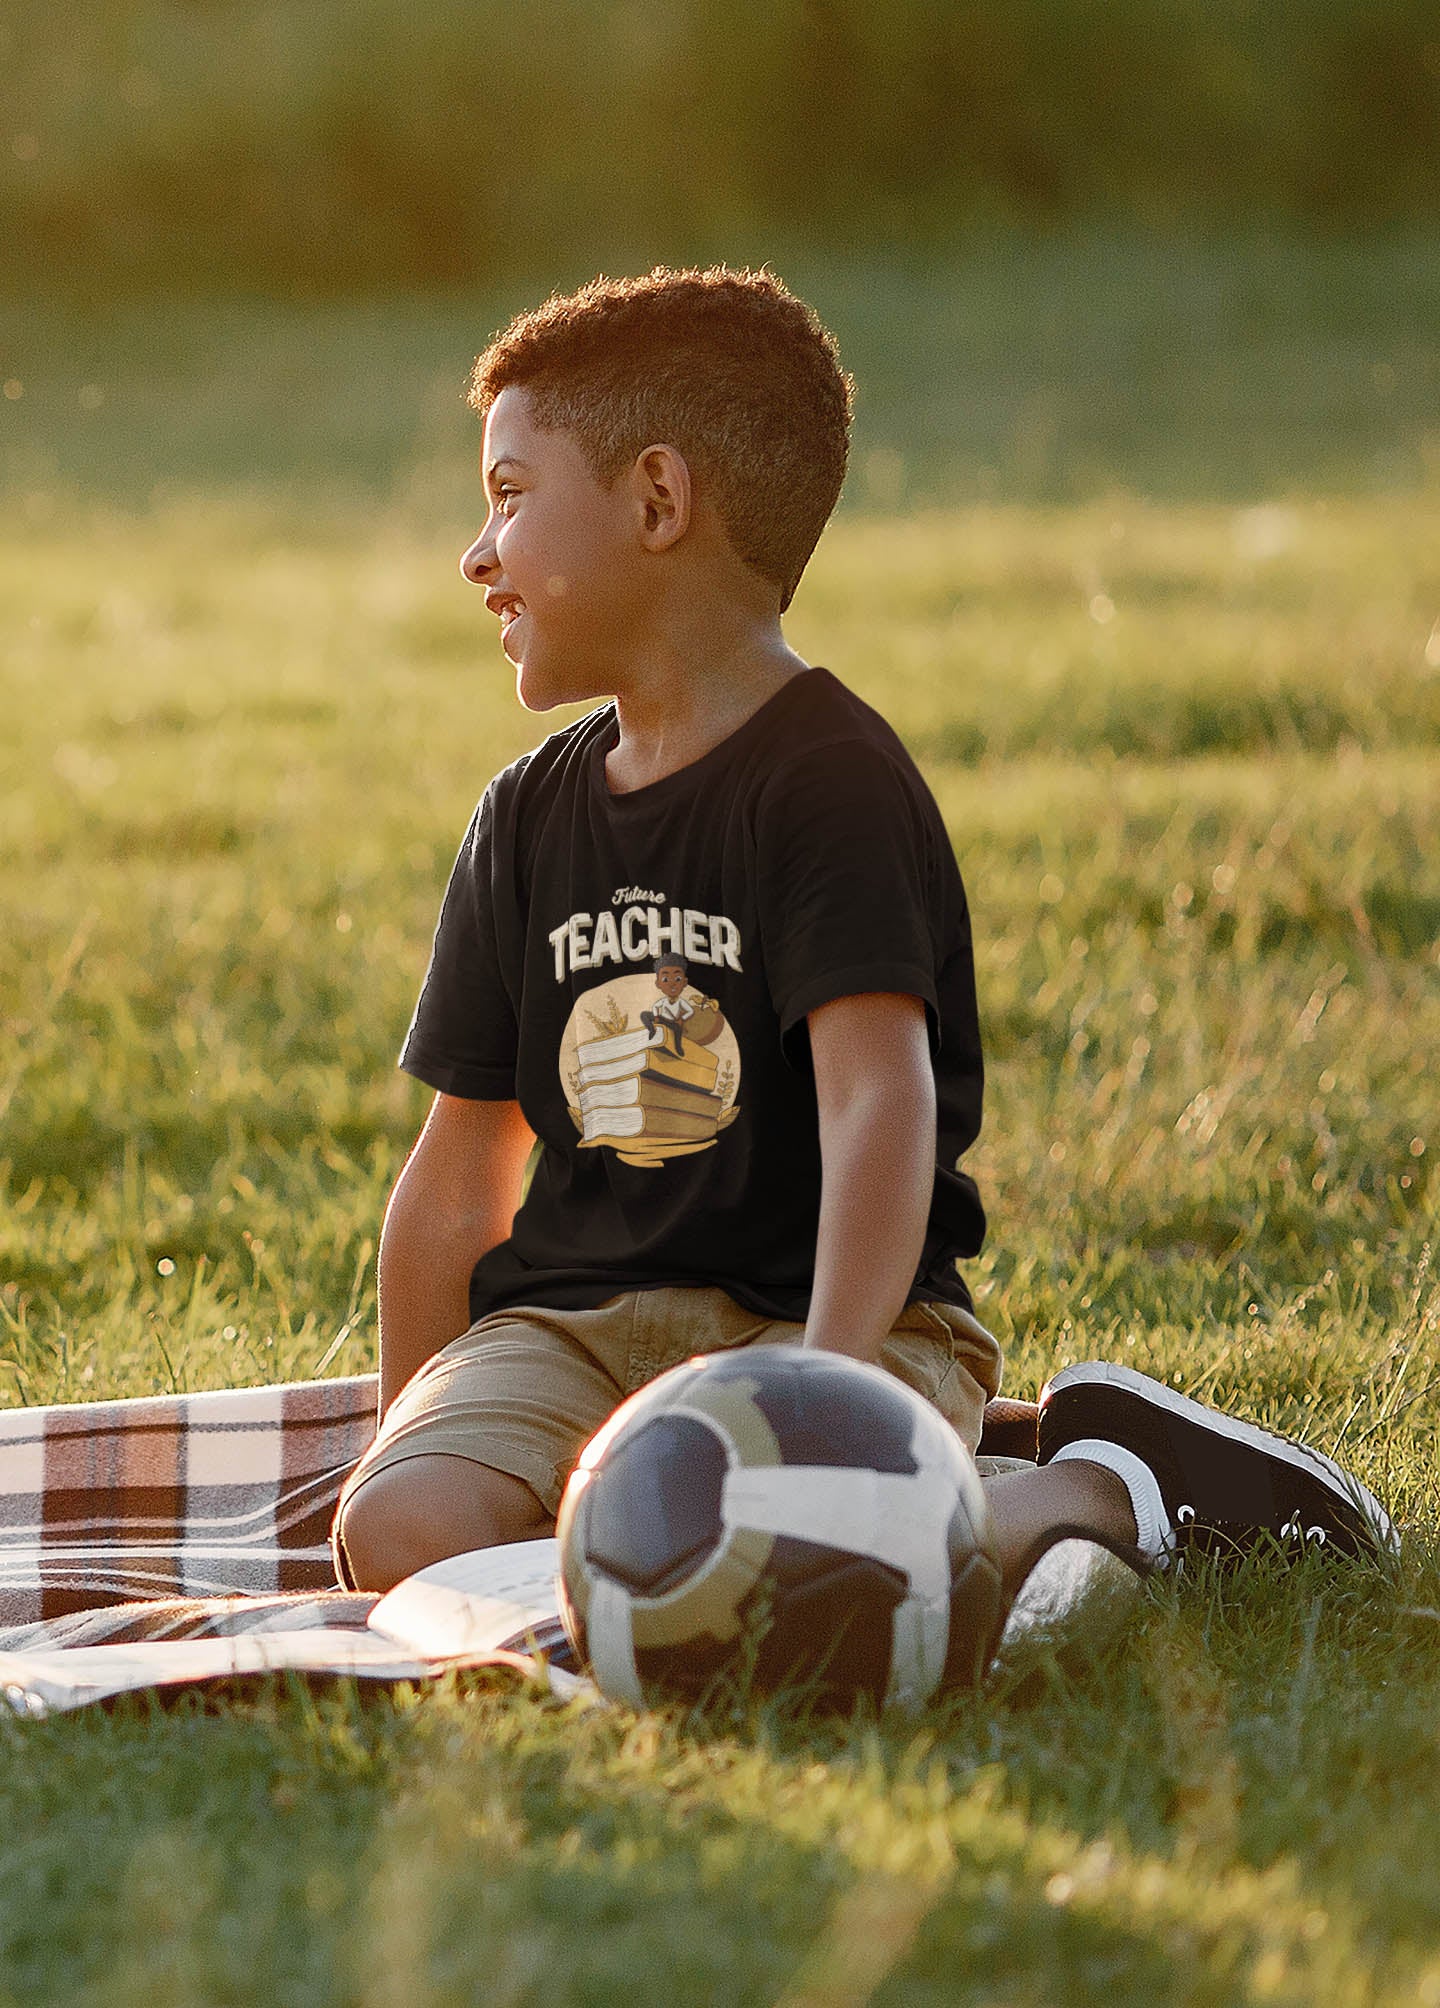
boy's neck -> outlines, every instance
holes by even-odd
[[[640,665],[615,697],[620,739],[606,758],[606,778],[612,793],[634,792],[692,764],[738,729],[790,679],[809,665],[785,643],[777,620],[734,637],[730,645],[695,661],[688,651],[660,650]]]

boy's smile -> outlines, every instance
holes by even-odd
[[[624,477],[608,488],[598,480],[575,436],[563,429],[547,429],[534,422],[524,390],[507,386],[494,401],[486,421],[481,461],[490,510],[482,531],[460,562],[464,577],[485,589],[486,607],[500,619],[502,648],[517,668],[517,691],[524,706],[537,711],[613,693],[618,669],[639,614],[634,498]]]

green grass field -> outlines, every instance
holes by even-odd
[[[1417,478],[1411,480],[1254,484],[1219,504],[1116,483],[1075,503],[973,500],[901,516],[853,509],[828,534],[794,611],[791,638],[891,715],[921,759],[951,828],[973,901],[991,1076],[986,1132],[973,1158],[993,1219],[973,1281],[1023,1395],[1066,1360],[1116,1356],[1339,1454],[1390,1502],[1409,1535],[1397,1581],[1315,1565],[1163,1585],[1110,1658],[911,1725],[581,1716],[473,1688],[367,1705],[290,1693],[212,1717],[185,1709],[0,1726],[0,2003],[579,2004],[1077,2004],[1440,2004],[1440,1547],[1434,1538],[1440,1298],[1433,1266],[1440,1125],[1440,491]],[[426,462],[326,492],[202,478],[243,458],[244,405],[201,438],[225,383],[200,360],[175,426],[192,441],[185,479],[137,506],[118,463],[30,435],[12,450],[3,551],[0,956],[0,1397],[16,1404],[361,1370],[373,1361],[373,1253],[378,1214],[426,1099],[393,1068],[452,853],[483,781],[535,737],[478,600],[453,569],[469,519],[426,498]],[[99,364],[72,350],[37,381],[99,380]],[[461,493],[442,440],[434,493]],[[1317,421],[1312,468],[1335,442]]]

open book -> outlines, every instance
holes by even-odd
[[[438,1563],[404,1580],[376,1603],[363,1627],[320,1626],[247,1632],[243,1635],[0,1652],[0,1698],[17,1714],[39,1717],[134,1692],[220,1683],[277,1672],[388,1682],[428,1679],[453,1668],[503,1667],[543,1680],[558,1697],[595,1694],[589,1682],[548,1663],[545,1650],[562,1642],[556,1591],[557,1543],[548,1539],[477,1551]]]

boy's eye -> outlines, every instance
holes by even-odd
[[[506,516],[510,513],[511,504],[519,491],[512,485],[501,485],[496,492],[495,506],[497,513]]]

